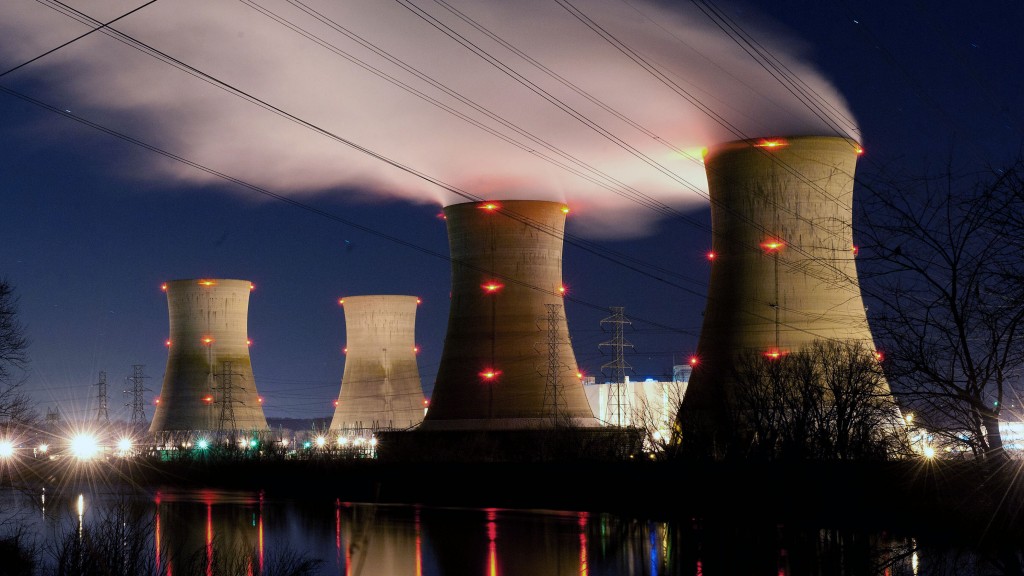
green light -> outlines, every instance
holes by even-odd
[[[200,450],[204,450],[208,448],[209,445],[207,440],[203,439],[200,439],[196,444],[196,448]]]
[[[306,441],[303,443],[303,447],[307,449],[311,447],[312,443],[310,441]]]
[[[258,441],[256,439],[252,439],[251,441],[250,439],[249,445],[254,448],[258,445]]]

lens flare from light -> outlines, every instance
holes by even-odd
[[[5,459],[10,458],[14,455],[14,444],[8,440],[4,440],[0,442],[0,457]]]
[[[97,439],[90,434],[79,434],[72,438],[70,447],[73,455],[80,460],[89,460],[97,456],[99,452],[99,445]]]

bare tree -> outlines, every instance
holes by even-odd
[[[1024,365],[1024,288],[1021,207],[1024,203],[1020,164],[1015,169],[985,177],[944,175],[938,178],[910,180],[887,179],[886,184],[871,188],[872,198],[863,204],[865,291],[872,304],[868,312],[886,356],[887,374],[903,404],[913,409],[921,426],[949,440],[967,444],[977,457],[999,461],[1007,458],[998,426],[1005,400],[1015,397],[1014,386]]]
[[[886,385],[885,378],[874,354],[860,342],[819,341],[796,352],[776,358],[753,352],[740,356],[734,366],[735,377],[744,393],[737,396],[735,419],[747,433],[747,457],[764,460],[785,459],[881,459],[910,453],[900,413]]]
[[[8,281],[0,279],[0,425],[25,424],[33,420],[35,416],[32,403],[21,387],[22,381],[16,378],[17,372],[25,368],[28,363],[27,349],[29,345],[23,324],[19,320],[17,314],[17,298],[12,287]]]

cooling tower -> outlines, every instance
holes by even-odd
[[[256,388],[250,361],[247,328],[248,301],[252,286],[249,281],[224,279],[190,279],[167,282],[164,287],[168,300],[170,335],[167,342],[168,360],[162,387],[150,429],[151,432],[220,430],[225,432],[263,430],[268,428]]]
[[[452,263],[452,290],[447,334],[429,410],[421,427],[425,430],[458,430],[548,428],[571,423],[582,426],[597,426],[579,379],[562,303],[562,251],[566,206],[555,202],[518,200],[498,203],[466,203],[447,206],[445,211]]]
[[[414,296],[390,295],[347,296],[343,300],[347,340],[345,365],[339,397],[330,428],[335,432],[357,429],[403,429],[417,425],[423,420],[424,398],[416,360],[415,341],[415,320],[418,298]]]
[[[707,303],[694,367],[679,418],[683,433],[718,435],[732,433],[729,416],[736,412],[736,395],[744,393],[733,383],[733,364],[739,355],[757,351],[771,358],[793,352],[820,338],[862,342],[870,350],[873,345],[859,288],[852,235],[852,205],[854,170],[861,147],[847,138],[807,136],[773,140],[748,140],[725,143],[710,149],[705,158],[710,193],[713,238],[712,259]]]

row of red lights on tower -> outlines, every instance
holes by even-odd
[[[788,146],[788,142],[784,139],[763,139],[753,144],[754,147],[763,148],[770,150],[782,148]],[[858,156],[864,153],[864,148],[858,145],[855,148],[855,152]]]
[[[772,348],[764,352],[765,357],[773,360],[778,359],[786,355],[788,352]],[[690,357],[688,363],[692,366],[697,366],[700,362],[698,357],[694,355]],[[876,360],[880,362],[884,360],[884,353],[880,351],[875,351],[873,355]]]
[[[490,294],[496,293],[502,290],[506,286],[496,281],[490,281],[481,285],[481,287],[485,293]],[[568,289],[566,286],[562,285],[557,288],[558,294],[563,296],[567,293]]]
[[[338,304],[343,306],[345,302],[345,298],[339,298],[338,303]],[[422,299],[418,297],[417,296],[416,303],[418,305],[422,304]]]
[[[210,345],[216,341],[212,337],[206,336],[208,337],[203,337],[200,341],[205,345]],[[164,342],[166,347],[172,347],[172,340],[168,339]],[[252,340],[247,338],[246,343],[247,346],[252,346]]]
[[[212,404],[214,401],[214,397],[211,395],[207,395],[202,398],[202,401],[208,404]],[[263,404],[265,399],[261,396],[257,396],[257,400],[259,404]],[[154,401],[154,404],[159,404],[161,400],[158,396]]]
[[[211,287],[216,285],[218,283],[214,280],[210,279],[202,279],[198,281],[197,280],[197,284],[205,287]],[[168,290],[168,284],[164,282],[161,286],[161,290],[165,292]],[[254,284],[250,283],[249,286],[250,291],[256,290]]]
[[[414,353],[414,354],[418,354],[420,352],[420,348],[418,345],[414,345],[412,349]],[[343,354],[347,354],[348,353],[348,349],[349,348],[345,347],[342,350]]]
[[[760,245],[763,250],[768,253],[776,253],[781,251],[785,247],[785,243],[781,240],[775,239],[770,239],[760,244]],[[710,261],[717,259],[717,253],[713,251],[706,252],[706,258]],[[853,255],[856,256],[859,254],[859,248],[855,245],[850,248]]]

